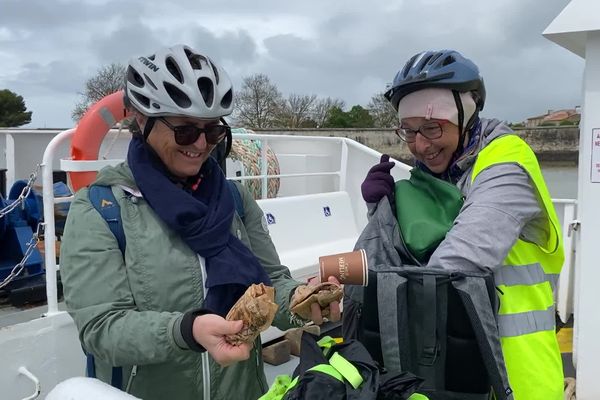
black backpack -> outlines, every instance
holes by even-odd
[[[344,299],[343,334],[345,339],[356,339],[365,345],[372,357],[388,370],[396,372],[407,371],[424,378],[424,383],[419,392],[433,400],[462,399],[490,399],[494,392],[497,399],[510,399],[512,391],[509,386],[496,325],[497,298],[492,272],[476,271],[472,273],[454,272],[431,268],[375,266],[369,273],[369,287],[346,286]]]
[[[336,343],[333,339],[326,337],[318,341],[316,337],[304,331],[301,342],[300,363],[293,373],[294,379],[289,383],[284,396],[264,396],[268,398],[279,398],[286,400],[406,400],[417,390],[423,380],[409,373],[385,373],[372,358],[369,353],[360,342],[353,340]]]

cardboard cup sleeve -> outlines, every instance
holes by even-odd
[[[327,282],[329,276],[333,276],[342,284],[368,286],[368,264],[366,254],[363,248],[355,251],[351,252],[323,256],[319,257],[319,276],[320,282]]]

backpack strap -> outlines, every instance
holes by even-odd
[[[110,186],[92,185],[89,189],[88,195],[91,203],[107,223],[110,230],[117,240],[120,251],[124,256],[126,242],[119,205],[114,195]],[[112,386],[122,391],[123,384],[122,367],[112,367],[111,386]],[[96,372],[94,355],[85,351],[86,355],[86,367],[87,377],[96,378]]]
[[[243,201],[240,193],[239,190],[233,180],[227,180],[228,185],[234,199],[235,207],[236,211],[242,220],[244,219],[245,211],[244,213]]]
[[[124,255],[126,242],[119,205],[114,195],[110,186],[91,185],[88,192],[90,201],[94,207],[108,224],[109,228],[117,240],[119,248]]]
[[[94,207],[108,224],[109,228],[117,240],[119,248],[124,255],[126,242],[120,211],[120,207],[112,191],[111,186],[93,185],[89,189],[89,199]],[[243,219],[245,214],[242,197],[235,183],[231,180],[227,180],[228,186],[234,200],[235,209],[239,216]]]

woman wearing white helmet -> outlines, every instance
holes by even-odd
[[[143,399],[255,399],[267,390],[267,385],[262,368],[260,337],[252,344],[230,345],[224,335],[239,333],[243,328],[241,321],[228,321],[223,318],[249,285],[262,283],[276,288],[276,302],[280,305],[273,324],[284,330],[290,328],[289,300],[300,283],[291,279],[288,268],[282,266],[269,236],[261,209],[241,185],[230,186],[211,153],[224,139],[231,145],[231,130],[223,118],[233,111],[232,84],[226,72],[209,58],[186,46],[179,45],[132,59],[127,67],[125,101],[134,117],[131,141],[126,162],[101,171],[92,186],[111,187],[114,197],[102,199],[102,207],[111,207],[114,199],[120,207],[120,221],[126,245],[122,246],[109,224],[114,221],[102,217],[91,201],[91,190],[81,189],[72,204],[66,226],[61,257],[61,270],[67,306],[77,325],[83,347],[88,355],[88,372]],[[339,318],[339,304],[331,304],[332,319]],[[236,197],[243,207],[243,220],[236,210]],[[321,310],[314,310],[313,320],[322,321]]]

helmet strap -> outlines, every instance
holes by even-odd
[[[228,130],[226,138],[225,137],[226,142],[226,146],[224,158],[226,159],[228,157],[232,147],[232,137],[231,130]],[[220,120],[224,125],[229,126],[223,117],[221,117]]]
[[[149,135],[154,126],[156,119],[155,117],[148,117],[144,126],[143,133],[144,141],[147,141]]]
[[[457,90],[452,90],[452,92],[458,112],[458,118],[459,138],[457,147],[454,154],[460,154],[464,147],[464,142],[466,133],[466,129],[464,129],[464,111],[461,99],[460,98],[460,94]]]

